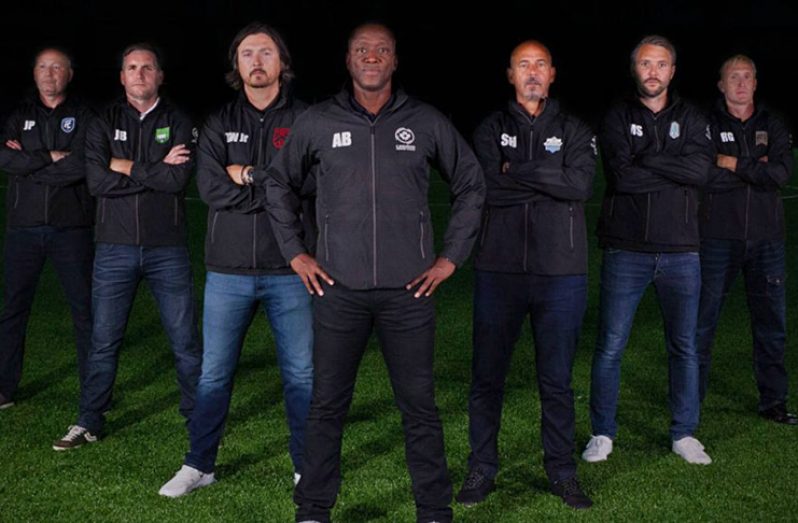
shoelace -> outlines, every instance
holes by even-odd
[[[466,490],[473,489],[481,485],[486,479],[484,475],[478,471],[471,471],[465,480],[464,487]]]
[[[69,431],[63,440],[67,440],[72,441],[76,439],[82,435],[86,430],[82,427],[75,425],[69,426]]]

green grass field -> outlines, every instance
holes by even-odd
[[[159,497],[157,490],[178,469],[187,448],[187,435],[177,409],[178,395],[171,355],[149,292],[142,286],[129,324],[105,439],[72,452],[54,452],[50,446],[76,418],[78,390],[71,322],[63,294],[49,267],[41,281],[29,327],[23,383],[13,408],[0,412],[0,523],[23,521],[293,521],[292,484],[279,376],[269,327],[260,314],[250,329],[240,363],[227,430],[217,467],[218,483],[177,500]],[[517,348],[508,382],[501,438],[502,469],[497,479],[498,489],[485,503],[467,510],[455,505],[455,517],[463,522],[592,521],[791,521],[798,520],[798,429],[764,422],[756,416],[757,394],[752,374],[750,332],[742,285],[738,282],[720,320],[710,393],[703,409],[699,436],[715,462],[709,466],[690,466],[669,451],[666,357],[659,312],[652,293],[647,294],[640,307],[624,362],[616,449],[608,462],[590,465],[580,461],[579,473],[583,486],[596,502],[592,511],[574,512],[548,493],[539,438],[539,413],[531,339],[527,328]],[[405,465],[400,421],[377,345],[372,343],[363,361],[343,445],[343,486],[333,516],[337,522],[414,521],[414,507]],[[443,421],[452,480],[458,489],[467,469],[467,397],[470,375],[471,295],[472,271],[466,266],[438,291],[437,399]],[[589,304],[574,373],[577,414],[577,446],[580,450],[590,436],[588,413],[590,363],[596,332],[600,251],[592,237]],[[798,321],[794,321],[798,298],[798,279],[787,279],[790,348],[787,362],[792,384],[791,405],[798,409]],[[206,206],[195,199],[190,202],[191,248],[199,297],[204,283],[203,248]],[[437,182],[431,194],[440,234],[448,209],[444,184]],[[798,226],[798,186],[785,190],[787,218],[794,232]],[[788,244],[788,267],[797,266],[798,246],[792,231]],[[591,231],[597,219],[600,179],[588,212]]]

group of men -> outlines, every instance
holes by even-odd
[[[263,306],[274,336],[290,435],[298,522],[328,521],[340,486],[342,433],[359,365],[370,335],[376,331],[404,428],[407,461],[419,522],[452,521],[452,489],[433,389],[434,290],[464,263],[476,244],[468,473],[455,499],[466,506],[481,502],[495,489],[504,383],[523,322],[529,316],[534,340],[545,469],[553,492],[574,509],[593,505],[576,478],[572,369],[587,301],[587,234],[583,203],[590,198],[599,144],[589,126],[563,111],[548,92],[557,75],[549,49],[537,40],[524,41],[513,50],[506,75],[515,92],[505,109],[491,114],[476,130],[472,149],[443,114],[408,95],[391,80],[398,64],[394,34],[382,24],[364,24],[350,33],[345,61],[352,81],[334,98],[309,108],[291,95],[291,56],[281,36],[270,26],[253,22],[232,40],[227,81],[239,94],[207,120],[195,145],[189,119],[158,94],[164,78],[159,51],[147,44],[130,45],[122,54],[120,77],[125,96],[97,116],[66,92],[73,73],[68,54],[48,47],[35,57],[34,78],[38,92],[7,119],[0,168],[8,174],[4,301],[0,324],[0,408],[11,407],[20,380],[26,325],[44,260],[51,259],[70,303],[75,329],[81,391],[78,420],[52,448],[64,451],[97,441],[109,409],[119,353],[138,284],[144,278],[155,299],[174,354],[190,445],[182,467],[159,493],[173,498],[212,483],[243,339],[259,304]],[[630,56],[636,96],[611,107],[599,133],[607,181],[598,230],[602,249],[599,334],[593,359],[590,410],[593,435],[581,456],[588,462],[604,461],[614,448],[621,357],[643,292],[653,283],[661,307],[668,358],[672,450],[689,463],[708,464],[712,461],[695,435],[708,383],[710,352],[721,306],[738,271],[744,273],[751,314],[760,415],[778,423],[798,424],[786,407],[784,217],[779,191],[792,173],[791,139],[783,123],[754,101],[756,70],[752,60],[739,54],[723,63],[718,84],[723,97],[709,119],[669,90],[677,55],[667,38],[644,37]],[[201,342],[186,237],[185,190],[195,167],[200,196],[209,205],[205,248],[206,276]],[[450,186],[452,206],[441,253],[435,255],[427,194],[433,165]]]

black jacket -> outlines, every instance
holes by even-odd
[[[185,192],[194,163],[194,159],[181,165],[168,165],[162,161],[174,145],[192,146],[192,127],[190,119],[162,98],[153,110],[142,121],[138,111],[123,100],[109,106],[100,117],[94,120],[87,133],[86,151],[87,177],[90,192],[98,198],[95,236],[97,242],[149,246],[183,245],[186,241]],[[114,171],[108,167],[112,157],[134,161],[130,177]]]
[[[268,218],[265,187],[261,185],[239,186],[230,179],[225,168],[230,164],[252,165],[264,169],[283,146],[296,117],[306,109],[306,105],[282,92],[276,101],[263,112],[251,105],[243,93],[208,119],[199,137],[197,182],[201,198],[209,205],[208,222],[205,246],[205,260],[208,269],[217,272],[244,274],[292,274],[278,247]]]
[[[93,201],[87,189],[84,156],[85,134],[93,115],[89,108],[70,97],[54,109],[47,108],[35,94],[21,104],[7,119],[0,143],[0,170],[8,174],[7,203],[7,227],[25,227],[47,225],[58,227],[91,227],[94,212]],[[54,150],[69,151],[70,155],[54,163],[48,151]],[[20,152],[4,145],[9,140],[16,140],[23,146]]]
[[[709,173],[709,180],[702,197],[700,219],[702,238],[749,240],[783,240],[785,235],[784,210],[779,190],[785,186],[792,174],[793,160],[790,134],[786,126],[766,109],[758,106],[752,116],[744,122],[729,114],[724,100],[720,100],[710,118],[714,149],[714,153],[738,157],[735,172],[718,167],[713,161]],[[759,161],[766,156],[768,161]]]
[[[711,158],[711,145],[706,118],[693,106],[671,95],[668,105],[656,115],[637,100],[616,104],[605,117],[599,136],[607,184],[598,225],[598,232],[601,246],[644,252],[692,252],[698,250],[700,241],[697,216],[698,208],[698,188],[705,183]]]
[[[487,187],[486,207],[474,266],[479,270],[547,275],[583,274],[587,272],[587,238],[583,204],[591,195],[596,159],[596,146],[594,133],[579,120],[560,112],[558,102],[548,98],[539,117],[531,117],[516,101],[511,101],[506,110],[493,113],[475,131],[474,148],[484,170]],[[509,168],[503,173],[502,165],[509,163]]]
[[[435,259],[428,195],[431,164],[437,166],[442,177],[449,183],[452,197],[452,211],[441,255],[458,265],[465,261],[476,239],[485,192],[482,170],[473,152],[449,121],[435,109],[398,91],[373,120],[355,104],[349,91],[345,90],[333,99],[313,106],[297,120],[287,143],[277,156],[268,173],[255,171],[256,181],[267,184],[270,217],[284,256],[288,260],[305,251],[296,198],[311,171],[315,170],[317,178],[318,261],[333,279],[353,289],[400,288],[431,266]]]

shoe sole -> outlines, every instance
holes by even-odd
[[[70,447],[66,447],[54,445],[52,447],[53,450],[58,451],[65,451],[72,450],[78,448],[79,448],[85,444],[81,444],[79,445],[72,446]]]
[[[0,406],[0,410],[4,410],[12,407],[16,404],[13,402],[8,402],[1,405]]]
[[[157,493],[161,496],[166,497],[173,499],[181,497],[187,495],[192,492],[196,490],[210,485],[216,482],[215,477],[209,479],[207,478],[202,480],[190,489],[183,493],[179,494],[172,494],[163,492],[163,488]]]
[[[609,453],[607,456],[595,458],[596,457],[589,457],[591,458],[586,457],[583,455],[582,457],[583,461],[590,463],[594,463],[606,461],[608,460]]]

